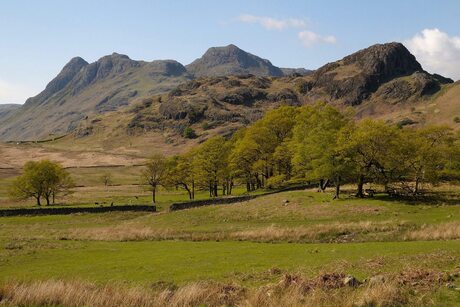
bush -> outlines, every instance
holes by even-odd
[[[267,180],[266,185],[269,189],[274,189],[282,187],[284,182],[286,178],[285,175],[278,175],[271,177]]]
[[[207,130],[211,128],[211,124],[210,126],[209,122],[205,121],[206,122],[203,122],[201,126],[203,130]]]
[[[454,118],[454,122],[456,123],[460,123],[460,116],[459,118],[458,116]]]
[[[194,130],[190,127],[186,127],[184,130],[183,135],[185,138],[192,139],[197,137],[197,136]]]

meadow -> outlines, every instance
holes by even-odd
[[[431,305],[456,306],[460,300],[460,285],[458,260],[460,256],[460,214],[458,186],[442,186],[430,197],[416,201],[392,199],[380,194],[373,198],[357,199],[348,193],[340,200],[332,200],[332,190],[322,194],[312,190],[283,192],[232,205],[210,206],[174,212],[167,211],[168,203],[187,197],[177,191],[163,191],[159,194],[163,203],[158,213],[126,213],[80,214],[57,216],[0,217],[0,292],[5,304],[58,305],[125,305],[158,306],[165,304],[180,306],[209,305],[330,305],[336,303],[340,305]],[[349,275],[366,282],[358,287],[344,287],[341,280]],[[125,194],[127,186],[120,186],[120,200],[132,197]]]

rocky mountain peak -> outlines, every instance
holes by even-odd
[[[53,80],[49,82],[44,91],[34,97],[30,98],[26,101],[25,105],[36,104],[40,104],[45,101],[68,85],[79,72],[85,67],[89,65],[83,58],[79,57],[74,57],[65,65],[61,71]]]
[[[403,44],[395,42],[390,43],[374,45],[350,55],[344,58],[343,61],[345,65],[356,64],[365,71],[372,74],[379,74],[383,79],[398,76],[409,75],[417,71],[423,71],[422,67],[415,58]]]
[[[283,74],[280,68],[273,66],[271,62],[254,55],[243,50],[232,44],[221,47],[212,47],[207,50],[203,56],[186,66],[188,71],[197,76],[220,76],[233,75],[252,74],[260,76],[282,76]]]
[[[327,64],[314,72],[312,79],[312,83],[308,86],[311,88],[319,88],[329,96],[331,100],[342,99],[346,104],[355,105],[359,104],[377,90],[383,84],[394,79],[408,76],[413,82],[403,81],[404,85],[398,87],[416,92],[421,95],[438,90],[441,83],[449,83],[447,79],[443,80],[425,72],[420,64],[404,45],[400,43],[393,42],[384,44],[377,44],[356,52],[338,61]],[[392,93],[396,97],[405,97],[403,90]]]

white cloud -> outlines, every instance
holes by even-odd
[[[291,18],[279,19],[270,17],[262,16],[257,16],[248,14],[244,14],[237,17],[240,22],[247,23],[257,24],[263,27],[268,30],[277,30],[279,31],[287,29],[297,29],[302,30],[298,33],[298,37],[301,41],[305,47],[310,47],[315,44],[324,43],[332,44],[336,43],[336,38],[333,36],[324,36],[316,33],[307,29],[307,21],[303,19]]]
[[[9,83],[0,79],[0,103],[24,103],[26,99],[36,94],[34,90],[27,88],[24,86]]]
[[[245,14],[238,16],[238,20],[245,23],[251,23],[258,24],[269,30],[283,30],[289,28],[305,28],[307,24],[305,20],[293,18],[282,19],[278,19],[270,17],[259,16]]]
[[[308,30],[305,30],[298,33],[298,36],[302,43],[305,47],[309,47],[313,45],[318,43],[322,43],[335,44],[337,40],[334,36],[323,36],[316,33]]]
[[[433,29],[425,29],[418,33],[413,37],[405,42],[405,44],[410,51],[412,53],[416,56],[417,60],[421,63],[424,69],[432,73],[437,73],[457,80],[460,79],[460,37],[456,36],[450,36],[446,33],[435,28]]]

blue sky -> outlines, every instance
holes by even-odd
[[[125,53],[134,59],[150,60],[159,59],[175,59],[186,65],[203,54],[208,47],[224,45],[232,43],[247,51],[268,59],[275,65],[283,67],[303,67],[313,69],[375,43],[394,41],[404,42],[428,71],[444,74],[455,79],[460,77],[460,0],[427,1],[422,0],[376,1],[362,0],[350,1],[281,1],[243,0],[221,1],[202,0],[150,1],[145,0],[113,1],[92,0],[70,1],[47,0],[35,1],[16,0],[12,1],[0,0],[0,103],[10,102],[21,103],[29,96],[38,94],[71,58],[78,55],[90,62],[113,52]]]

